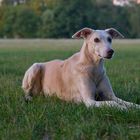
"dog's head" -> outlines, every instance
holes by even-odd
[[[123,35],[115,29],[114,28],[110,28],[105,30],[95,30],[88,28],[84,28],[80,30],[73,35],[72,38],[84,38],[85,40],[88,44],[90,51],[91,51],[97,55],[98,56],[102,58],[106,58],[108,59],[112,58],[113,54],[114,54],[114,50],[112,48],[112,39],[117,38],[123,38]]]

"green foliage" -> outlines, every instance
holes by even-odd
[[[4,13],[5,9],[4,8],[6,7],[0,7],[0,37],[3,37],[4,33],[3,31],[4,25]]]
[[[54,21],[54,14],[52,10],[47,10],[42,14],[41,18],[41,22],[42,22],[39,32],[39,36],[44,37],[42,38],[48,37],[49,38],[54,37],[54,32],[55,32],[53,27]]]
[[[61,37],[63,38],[72,36],[73,33],[81,28],[85,27],[86,26],[90,26],[90,16],[89,16],[91,11],[89,12],[86,11],[86,9],[91,9],[92,6],[90,0],[85,1],[83,0],[81,1],[77,0],[73,1],[69,0],[68,1],[60,0],[58,6],[56,7],[52,10],[46,10],[42,15],[42,21],[41,34],[39,34],[43,37],[53,37],[58,38],[56,37]],[[68,5],[69,6],[64,6],[64,5]]]
[[[15,6],[10,5],[10,1],[4,1],[4,6],[0,7],[0,37],[20,37],[25,38],[29,37],[29,38],[33,37],[52,38],[65,38],[70,37],[78,30],[84,27],[90,27],[94,29],[103,29],[113,27],[117,29],[121,32],[127,37],[132,38],[140,37],[140,30],[139,26],[140,22],[140,15],[139,17],[140,10],[140,6],[132,4],[132,6],[124,7],[119,7],[113,5],[111,0],[103,0],[105,1],[99,0],[60,0],[30,0],[23,4]]]
[[[28,37],[26,38],[36,37],[40,22],[39,24],[39,18],[32,10],[25,7],[20,7],[22,8],[18,9],[17,13],[17,17],[14,25],[14,29],[17,35],[21,37],[25,37],[23,38]]]
[[[130,31],[131,31],[131,35],[132,37],[136,37],[136,35],[139,39],[140,37],[140,5],[135,5],[134,7],[130,7],[129,12],[130,15],[129,20],[131,26]]]
[[[89,27],[91,23],[90,22],[90,11],[92,14],[92,5],[90,0],[76,0],[72,1],[70,0],[64,1],[66,0],[60,0],[59,5],[55,8],[54,9],[54,22],[53,27],[55,31],[54,33],[54,37],[71,37],[75,31],[79,30],[79,29],[84,27],[87,26]],[[63,6],[66,5],[68,6]],[[89,9],[91,10],[86,10]]]
[[[26,1],[28,2],[26,3],[28,7],[32,9],[32,10],[36,12],[36,14],[40,15],[46,8],[47,6],[46,0],[28,0],[30,1]]]
[[[4,32],[4,36],[9,37],[14,37],[14,26],[16,19],[16,9],[14,8],[7,7],[4,15],[4,29],[3,27]]]
[[[4,32],[6,37],[18,37],[27,38],[36,37],[37,35],[37,33],[40,21],[38,16],[30,9],[26,7],[22,6],[20,7],[12,8],[10,7],[6,12],[4,18]]]

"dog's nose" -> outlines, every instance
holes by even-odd
[[[110,55],[114,53],[114,51],[115,50],[111,49],[108,51],[108,55],[109,53]]]

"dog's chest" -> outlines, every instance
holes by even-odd
[[[85,70],[84,71],[89,78],[93,80],[92,81],[95,83],[98,83],[102,78],[105,72],[104,68],[101,64],[101,66],[93,67],[94,66],[89,66],[85,67]]]

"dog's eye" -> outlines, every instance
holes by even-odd
[[[111,43],[112,41],[113,40],[109,37],[108,36],[107,41]]]
[[[94,42],[99,43],[100,41],[100,39],[99,38],[95,38],[94,41]]]

